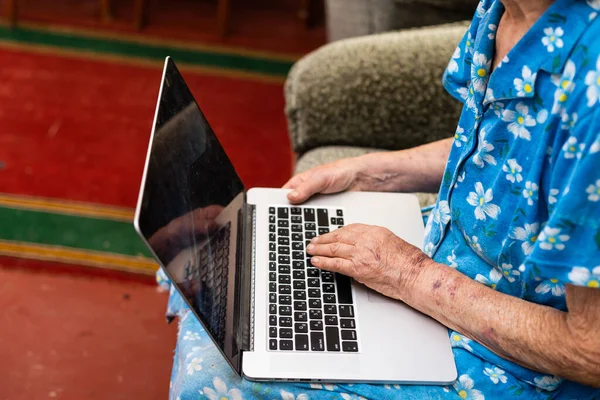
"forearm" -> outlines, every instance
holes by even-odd
[[[462,333],[482,344],[500,356],[532,369],[574,380],[589,385],[600,386],[600,363],[597,351],[597,340],[591,349],[585,347],[569,322],[568,314],[552,308],[533,303],[495,291],[444,265],[436,263],[427,258],[423,263],[419,273],[412,283],[412,289],[401,291],[410,295],[402,299],[410,306],[430,316],[452,329]]]
[[[424,192],[437,192],[440,185],[448,156],[453,142],[452,137],[410,149],[386,153],[373,153],[362,156],[357,159],[362,165],[358,178],[361,190],[370,191]]]

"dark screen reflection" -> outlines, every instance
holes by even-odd
[[[172,61],[169,61],[165,75],[146,175],[146,180],[139,218],[140,230],[167,271],[173,283],[177,285],[209,332],[227,355],[233,351],[227,345],[226,325],[231,318],[231,299],[226,298],[228,289],[235,281],[235,266],[238,213],[243,203],[244,187],[236,172],[200,110]]]

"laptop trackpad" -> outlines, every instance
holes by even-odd
[[[271,358],[270,363],[271,369],[279,374],[286,375],[287,373],[291,377],[297,376],[299,367],[302,366],[302,368],[310,372],[311,377],[331,376],[332,367],[335,370],[337,375],[356,374],[360,373],[359,355],[336,353],[332,354],[333,357],[328,357],[324,354],[325,357],[318,361],[317,357],[304,358],[305,354],[298,352],[294,354],[286,355],[281,354]]]

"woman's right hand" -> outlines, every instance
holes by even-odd
[[[282,188],[293,189],[288,195],[288,200],[294,204],[302,203],[315,194],[329,194],[347,191],[357,191],[364,190],[360,184],[360,172],[364,162],[358,157],[341,160],[316,167],[296,175],[291,178]]]

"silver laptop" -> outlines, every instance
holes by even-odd
[[[307,242],[313,237],[352,223],[362,223],[384,226],[413,245],[421,247],[424,231],[417,197],[405,194],[355,192],[315,197],[301,206],[290,205],[286,199],[287,190],[266,188],[246,189],[172,60],[166,59],[152,133],[134,223],[135,227],[190,308],[234,370],[251,380],[448,384],[456,379],[457,373],[446,328],[430,318],[398,302],[370,290],[345,276],[320,270],[312,266],[305,250]]]

